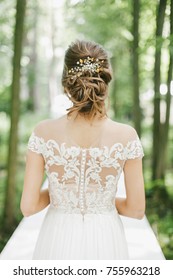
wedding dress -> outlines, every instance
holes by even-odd
[[[49,183],[50,204],[41,228],[33,255],[33,259],[57,259],[64,260],[87,259],[91,260],[112,259],[129,259],[128,250],[123,226],[115,205],[115,198],[117,190],[117,184],[124,166],[126,160],[139,158],[143,157],[143,151],[142,146],[137,134],[128,137],[126,144],[122,142],[113,142],[112,145],[102,145],[102,147],[95,147],[83,148],[77,145],[73,145],[69,146],[66,142],[58,142],[57,139],[45,139],[32,131],[28,144],[28,149],[44,157],[45,165],[45,170]]]

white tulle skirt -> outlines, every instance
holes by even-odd
[[[50,260],[89,260],[94,260],[115,259],[119,260],[124,259],[129,259],[126,239],[125,237],[123,225],[119,216],[116,210],[108,213],[110,214],[85,214],[84,220],[82,214],[72,214],[62,213],[57,209],[50,206],[45,217],[40,231],[32,259],[43,260],[49,259]]]

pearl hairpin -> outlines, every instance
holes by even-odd
[[[93,73],[98,73],[103,70],[102,69],[101,64],[104,63],[104,60],[99,61],[99,59],[91,58],[92,57],[88,57],[83,59],[79,59],[76,64],[76,65],[78,65],[68,70],[68,73],[72,75],[75,74],[78,76],[80,76],[85,72],[89,71]]]

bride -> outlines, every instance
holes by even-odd
[[[65,54],[64,67],[62,78],[62,83],[65,93],[73,103],[72,107],[68,109],[68,113],[57,119],[45,120],[36,125],[28,141],[28,145],[24,186],[21,201],[21,210],[24,216],[30,216],[40,211],[49,205],[48,209],[41,228],[33,255],[33,259],[59,259],[63,260],[86,259],[129,259],[127,244],[123,226],[119,215],[140,219],[144,216],[145,208],[145,197],[142,167],[143,148],[134,128],[128,125],[113,121],[107,115],[105,103],[108,93],[108,85],[112,78],[110,65],[107,54],[101,46],[93,42],[77,41],[70,45]],[[124,173],[126,193],[126,198],[116,197],[118,179],[123,171]],[[45,172],[49,182],[48,190],[40,190]]]

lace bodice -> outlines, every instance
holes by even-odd
[[[121,143],[115,143],[110,147],[104,146],[101,148],[94,147],[88,148],[82,148],[78,146],[67,146],[66,143],[59,143],[52,139],[46,141],[41,137],[37,136],[33,131],[28,143],[28,149],[42,156],[45,162],[45,171],[47,175],[49,183],[49,190],[51,207],[57,208],[64,213],[79,213],[83,214],[90,213],[106,213],[115,209],[115,197],[117,189],[117,184],[125,163],[129,159],[141,158],[144,155],[141,143],[138,137],[130,141],[125,146]]]

